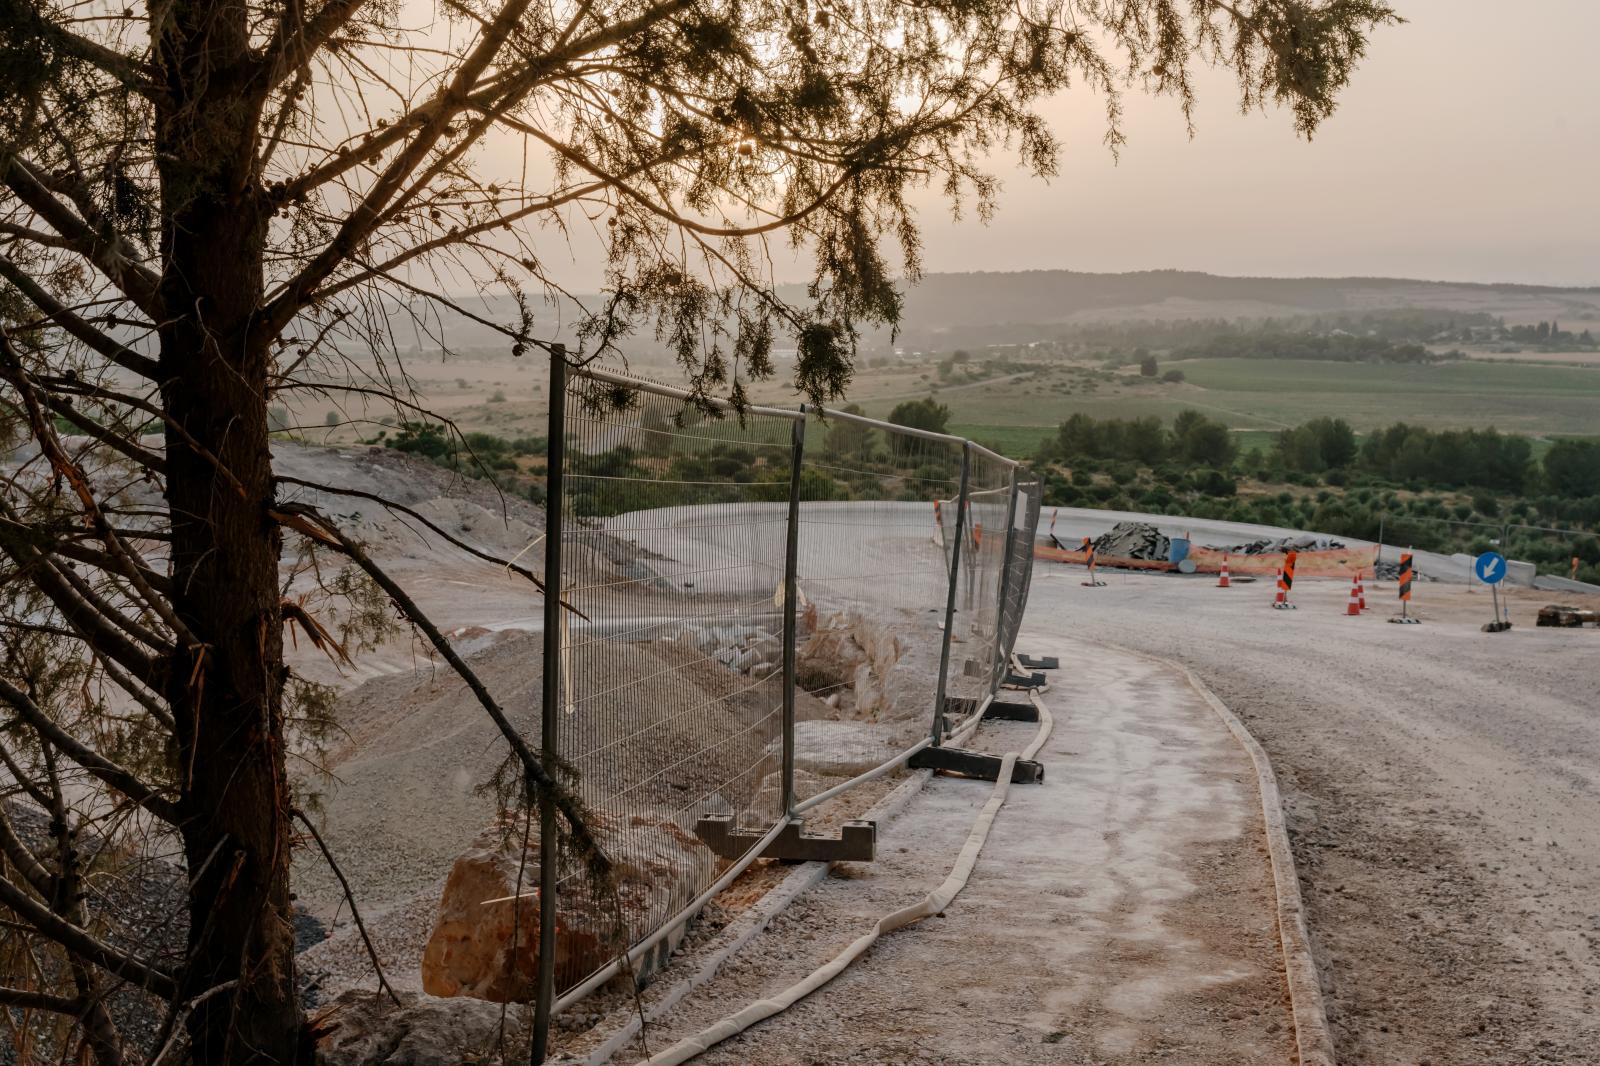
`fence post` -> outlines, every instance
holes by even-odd
[[[792,422],[792,445],[783,588],[782,737],[781,800],[784,820],[794,819],[795,725],[797,674],[797,567],[799,532],[799,510],[807,405],[800,404],[802,418]]]
[[[1374,558],[1374,578],[1373,582],[1375,589],[1379,584],[1378,568],[1381,563],[1385,536],[1386,511],[1381,511],[1380,516],[1380,525],[1377,551]]]
[[[556,732],[559,721],[561,645],[561,579],[562,515],[564,500],[566,353],[564,345],[557,344],[550,347],[549,403],[545,518],[541,730],[541,761],[552,780],[559,780]],[[539,804],[540,832],[539,948],[535,1013],[530,1060],[536,1066],[545,1062],[554,997],[555,936],[557,916],[556,886],[559,862],[554,804],[550,796],[541,792]]]
[[[945,704],[960,565],[961,548],[966,524],[970,468],[970,441],[963,441],[959,495],[956,504],[956,517],[952,541],[950,565],[940,662],[931,732],[933,747],[942,745],[945,720]]]
[[[1014,548],[1016,511],[1018,500],[1019,487],[1017,467],[1011,469],[1011,481],[1005,527],[1005,536],[999,585],[996,619],[995,649],[995,665],[991,672],[990,687],[994,689],[1007,673],[1009,665],[1005,660],[1005,630],[1011,574],[1011,565]]]

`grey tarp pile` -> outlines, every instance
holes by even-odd
[[[1276,554],[1291,551],[1320,551],[1341,549],[1347,547],[1344,543],[1323,535],[1303,534],[1278,538],[1267,538],[1235,546],[1219,547],[1215,549],[1243,555]]]
[[[1107,558],[1125,558],[1141,560],[1168,560],[1170,552],[1170,539],[1164,535],[1154,526],[1146,523],[1120,522],[1107,533],[1096,539],[1094,543],[1097,555]]]

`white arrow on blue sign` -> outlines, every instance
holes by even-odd
[[[1489,551],[1477,556],[1474,562],[1474,569],[1477,579],[1482,583],[1492,585],[1502,582],[1507,575],[1507,566],[1506,559],[1498,552]]]

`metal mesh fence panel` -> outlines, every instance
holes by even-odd
[[[540,899],[555,989],[575,999],[616,969],[625,950],[640,954],[724,878],[731,877],[787,818],[787,804],[838,791],[930,738],[940,693],[978,703],[999,685],[1025,607],[1039,505],[1037,481],[1004,458],[956,437],[905,429],[845,413],[757,408],[713,418],[691,410],[677,390],[602,373],[573,375],[560,402],[566,430],[552,435],[552,463],[559,463],[561,622],[549,629],[560,693],[551,699],[553,750],[588,811],[592,830],[617,870],[601,893],[572,855],[555,857],[556,890]],[[540,855],[552,855],[555,830],[542,825]]]
[[[783,815],[778,777],[783,689],[781,599],[795,418],[760,411],[717,419],[686,412],[678,396],[637,390],[624,410],[581,378],[567,389],[562,594],[581,619],[569,617],[561,666],[564,694],[556,747],[573,773],[601,843],[618,868],[613,898],[596,899],[570,861],[562,864],[556,985],[567,988],[677,914],[713,883],[725,863],[694,835],[698,821],[709,816],[730,816],[737,827],[766,829]]]
[[[996,679],[1001,587],[1011,513],[1013,463],[969,444],[969,486],[958,572],[956,610],[952,619],[950,669],[946,690],[947,697],[976,701],[989,694]]]
[[[1010,543],[1005,556],[1005,572],[1000,603],[997,644],[999,651],[994,680],[995,685],[1003,680],[1010,657],[1013,653],[1027,603],[1033,568],[1034,551],[1042,500],[1042,485],[1037,476],[1028,468],[1020,467],[1016,469],[1016,488],[1012,519],[1009,531]]]
[[[953,437],[916,434],[834,412],[808,425],[800,486],[798,580],[803,606],[797,638],[797,797],[804,799],[872,767],[928,735],[937,691],[949,567],[936,517],[959,492],[963,442]]]

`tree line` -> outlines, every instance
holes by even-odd
[[[1129,460],[1153,466],[1172,460],[1205,467],[1224,468],[1231,466],[1239,454],[1237,442],[1229,428],[1197,411],[1185,410],[1174,419],[1170,429],[1157,417],[1100,420],[1079,412],[1061,423],[1054,435],[1044,440],[1035,453],[1037,461],[1072,464],[1076,460]]]
[[[1600,440],[1566,439],[1555,442],[1540,461],[1533,460],[1533,446],[1528,438],[1491,429],[1434,430],[1399,422],[1360,439],[1343,419],[1320,418],[1278,434],[1271,455],[1272,466],[1294,474],[1335,474],[1332,483],[1356,473],[1384,482],[1420,488],[1447,489],[1485,489],[1512,495],[1543,492],[1566,500],[1600,496]]]
[[[1340,331],[1327,333],[1275,331],[1251,331],[1219,336],[1204,342],[1173,349],[1171,359],[1207,359],[1236,358],[1403,364],[1424,364],[1464,358],[1460,351],[1435,352],[1416,342],[1391,340],[1381,336],[1348,333]]]
[[[1064,421],[1034,454],[1045,482],[1045,505],[1098,507],[1298,528],[1369,540],[1384,534],[1428,551],[1478,551],[1510,529],[1502,548],[1551,572],[1567,573],[1572,557],[1580,558],[1579,577],[1600,582],[1600,536],[1544,533],[1539,526],[1584,530],[1600,527],[1600,440],[1566,439],[1555,442],[1538,461],[1528,438],[1492,430],[1433,430],[1401,423],[1361,436],[1342,418],[1322,417],[1279,432],[1268,447],[1241,453],[1235,433],[1197,411],[1184,411],[1168,424],[1157,418],[1099,419],[1079,413]],[[1239,489],[1243,477],[1255,482],[1246,493]]]

